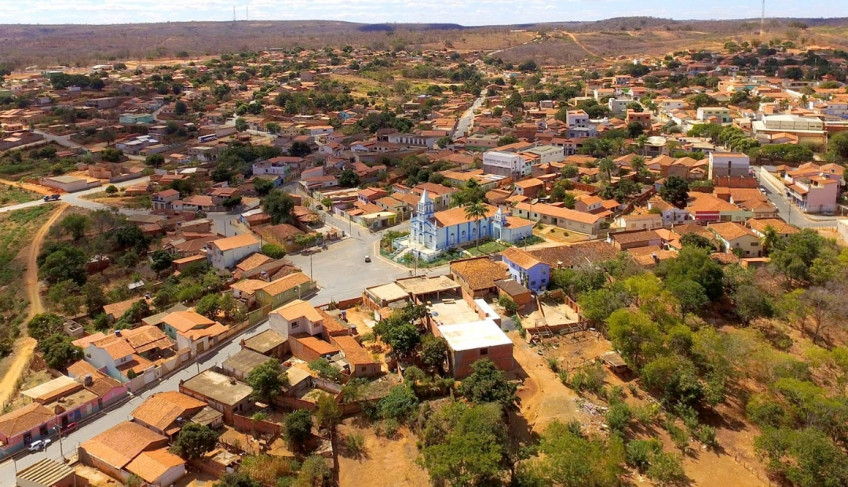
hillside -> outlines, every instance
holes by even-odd
[[[452,46],[457,49],[497,50],[527,45],[508,54],[509,58],[523,59],[534,57],[551,62],[572,62],[592,55],[574,44],[574,38],[560,35],[545,41],[543,46],[530,46],[528,40],[516,34],[516,30],[542,32],[564,31],[577,35],[584,48],[601,56],[663,52],[676,48],[714,42],[721,37],[759,34],[759,23],[756,19],[720,21],[687,21],[642,17],[622,17],[593,22],[559,22],[523,25],[467,27],[454,24],[365,24],[334,21],[274,21],[192,22],[110,25],[0,25],[0,52],[4,52],[2,61],[21,69],[27,66],[84,65],[113,61],[153,59],[178,56],[198,57],[220,53],[265,49],[271,47],[316,47],[352,45],[373,48],[432,48]],[[840,30],[848,25],[848,19],[771,19],[766,22],[769,33],[779,37],[804,36],[811,40],[820,35],[822,41],[839,44],[845,42]]]

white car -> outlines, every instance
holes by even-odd
[[[27,449],[31,452],[36,452],[41,451],[47,448],[53,441],[49,439],[45,439],[43,440],[36,440],[31,443]]]

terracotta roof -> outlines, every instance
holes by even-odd
[[[749,219],[747,223],[750,228],[764,234],[767,228],[770,226],[781,235],[793,234],[798,232],[797,228],[779,219]]]
[[[514,263],[523,269],[529,269],[540,264],[542,262],[526,251],[515,247],[510,247],[501,252],[501,255],[506,259]]]
[[[173,313],[172,313],[163,318],[163,322],[180,332],[185,332],[199,326],[210,326],[215,323],[214,321],[193,311],[178,311]]]
[[[6,414],[0,417],[0,432],[5,436],[10,438],[31,430],[51,420],[55,415],[50,409],[38,403],[34,402]]]
[[[755,234],[749,229],[739,223],[731,222],[724,222],[722,223],[717,223],[709,225],[708,228],[709,229],[726,240],[731,241],[746,236],[757,238]]]
[[[159,328],[149,325],[144,325],[137,328],[123,331],[122,336],[133,349],[137,353],[143,353],[155,349],[167,349],[174,345],[170,338],[165,335]]]
[[[564,245],[553,247],[549,247],[531,250],[529,253],[553,268],[566,267],[566,268],[579,267],[614,258],[620,252],[606,242],[596,241],[570,245]]]
[[[609,234],[612,239],[620,244],[627,244],[639,242],[645,242],[653,240],[661,240],[660,234],[652,230],[646,230],[644,231],[626,232]]]
[[[351,365],[359,365],[374,364],[376,363],[369,352],[366,351],[353,337],[346,335],[338,336],[332,338],[335,343],[339,348]]]
[[[147,449],[167,443],[167,438],[152,431],[139,424],[130,422],[122,422],[80,445],[88,454],[97,458],[112,466],[121,469],[131,462],[138,454]]]
[[[710,212],[733,211],[739,211],[740,208],[711,194],[692,192],[690,195],[689,201],[687,205],[687,209],[693,212]]]
[[[496,263],[487,257],[480,257],[451,262],[450,267],[452,273],[455,274],[468,284],[473,291],[495,287],[494,282],[509,277],[506,268],[503,264]]]
[[[97,333],[80,338],[76,340],[72,341],[72,344],[81,348],[86,348],[90,344],[94,342],[99,341],[107,336],[102,332],[97,332]]]
[[[139,476],[145,481],[149,483],[155,483],[170,469],[187,463],[182,458],[169,452],[167,448],[162,448],[143,452],[137,456],[126,466],[126,470]]]
[[[262,291],[272,296],[276,296],[307,283],[311,281],[310,278],[301,272],[297,272],[290,274],[269,283],[264,288],[263,286]]]
[[[564,219],[592,225],[603,219],[603,217],[595,214],[581,212],[562,207],[559,207],[548,204],[536,204],[520,203],[514,208],[552,217]]]
[[[327,342],[311,336],[306,336],[304,337],[291,337],[299,342],[304,346],[315,352],[318,355],[324,356],[327,355],[331,355],[339,352],[339,348]]]
[[[467,218],[465,211],[466,211],[465,207],[458,207],[438,212],[434,216],[438,226],[447,227],[469,222],[473,222],[475,220]],[[497,207],[490,205],[484,205],[486,208],[486,214],[484,218],[492,218],[497,212]]]
[[[313,323],[321,321],[322,317],[318,310],[308,302],[297,299],[276,309],[272,313],[278,314],[286,320],[290,322],[303,316]]]
[[[273,259],[263,254],[255,253],[243,260],[238,264],[237,263],[236,268],[243,271],[250,270],[259,266]]]
[[[243,293],[250,294],[254,294],[256,290],[260,289],[268,285],[267,281],[256,279],[244,279],[246,280],[239,281],[230,285],[230,288],[237,290]]]
[[[181,335],[188,338],[193,341],[203,337],[215,337],[223,334],[227,332],[229,328],[225,325],[215,321],[212,325],[205,328],[187,330],[189,331],[180,332]]]
[[[249,233],[215,240],[209,243],[220,250],[225,251],[259,244],[259,240],[252,234]]]
[[[94,343],[94,346],[103,350],[113,359],[118,359],[132,355],[135,351],[124,338],[112,335],[114,336],[109,336]]]
[[[206,403],[189,396],[176,391],[168,391],[155,394],[149,397],[131,413],[132,417],[136,420],[159,429],[161,431],[166,431],[171,424],[181,417],[185,420],[187,412],[194,412],[198,411],[204,407]]]

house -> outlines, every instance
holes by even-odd
[[[513,279],[504,279],[494,282],[498,288],[499,298],[506,297],[514,302],[521,308],[534,301],[533,293],[526,287]]]
[[[97,405],[98,409],[102,409],[111,405],[124,398],[127,394],[127,387],[120,382],[97,370],[90,364],[82,359],[68,366],[68,376],[73,378],[78,381],[82,382],[84,388],[92,392],[97,395],[98,399]]]
[[[288,352],[288,344],[286,338],[277,332],[269,329],[262,332],[247,339],[241,341],[241,346],[246,349],[251,350],[271,358],[283,359]]]
[[[221,270],[231,268],[236,265],[239,261],[252,254],[260,251],[260,241],[252,234],[245,234],[219,239],[208,243],[206,247],[208,252],[207,257],[214,268]]]
[[[540,204],[518,203],[512,210],[513,215],[533,221],[537,221],[547,224],[556,226],[567,230],[596,236],[605,220],[603,216],[589,213],[585,213],[554,205],[539,203]]]
[[[826,177],[816,176],[807,178],[795,178],[795,182],[786,188],[786,192],[793,203],[806,213],[818,213],[831,214],[837,210],[837,200],[839,193],[839,183],[832,179]]]
[[[725,153],[710,152],[709,156],[708,177],[711,181],[714,177],[735,176],[748,176],[750,169],[750,158],[746,154],[723,152]]]
[[[747,225],[755,235],[761,238],[764,238],[770,226],[780,237],[787,237],[800,231],[795,227],[779,219],[774,218],[768,219],[752,219],[747,220]]]
[[[647,203],[647,209],[651,212],[659,212],[662,220],[662,227],[666,227],[686,222],[688,220],[692,220],[689,211],[677,207],[665,201],[657,195],[650,197]]]
[[[506,267],[503,263],[497,263],[486,257],[477,257],[454,261],[450,263],[450,277],[460,285],[464,295],[473,298],[483,298],[490,295],[496,295],[498,291],[495,282],[510,277]]]
[[[339,353],[339,347],[313,336],[300,335],[289,337],[289,344],[293,356],[301,360],[308,362],[321,358],[329,359]]]
[[[661,214],[650,212],[638,211],[627,215],[622,215],[616,218],[615,221],[616,226],[627,231],[651,229],[655,229],[662,228],[664,224],[663,219]]]
[[[531,164],[529,159],[520,154],[493,150],[483,153],[483,172],[487,174],[494,174],[502,176],[511,177],[516,180],[530,175],[531,171]]]
[[[608,236],[608,242],[612,244],[617,250],[625,250],[633,248],[653,246],[662,246],[663,241],[660,235],[655,230],[637,230],[632,231],[613,233]]]
[[[708,107],[699,107],[696,112],[696,119],[700,121],[708,122],[712,119],[716,119],[717,123],[721,124],[730,123],[731,119],[729,108],[723,107]]]
[[[16,476],[16,486],[23,487],[75,487],[77,484],[77,477],[74,469],[64,463],[48,458],[44,458],[18,472]],[[82,485],[81,479],[79,484]]]
[[[722,246],[724,252],[737,254],[741,257],[760,257],[762,254],[762,246],[760,238],[749,229],[739,223],[734,222],[713,223],[707,227],[715,236]]]
[[[171,209],[173,202],[179,200],[180,196],[179,192],[173,189],[168,189],[151,194],[152,201],[153,210],[164,210]]]
[[[417,210],[410,223],[410,234],[405,243],[410,248],[413,255],[425,260],[431,260],[447,249],[476,242],[479,228],[479,239],[491,238],[515,243],[532,235],[533,222],[525,219],[508,216],[499,208],[485,204],[486,214],[476,221],[466,215],[465,208],[461,207],[435,212],[433,202],[425,190],[418,204]]]
[[[546,289],[550,281],[550,266],[537,259],[526,251],[515,247],[511,247],[504,250],[501,254],[502,261],[506,263],[509,273],[514,280],[534,292],[538,292]]]
[[[523,196],[530,199],[536,198],[540,192],[543,192],[545,185],[543,181],[535,178],[531,178],[525,180],[519,181],[514,184],[516,195]]]
[[[447,325],[441,325],[437,327],[437,334],[447,340],[450,370],[456,378],[464,378],[472,373],[471,365],[478,360],[488,358],[501,370],[509,371],[514,367],[513,352],[513,343],[494,321],[490,319],[480,321]]]
[[[79,460],[85,465],[96,468],[108,475],[125,483],[133,473],[152,485],[169,486],[185,475],[185,461],[167,451],[168,438],[139,424],[125,421],[107,430],[80,445],[78,451]],[[136,461],[143,453],[157,451],[156,459],[152,460],[146,456]]]
[[[307,276],[301,272],[296,272],[271,282],[255,291],[256,300],[263,306],[278,307],[290,301],[308,296],[314,292],[317,288],[316,283]]]
[[[262,354],[245,348],[243,348],[222,362],[221,367],[223,372],[231,377],[244,381],[252,370],[273,359]]]
[[[21,394],[35,402],[45,406],[59,417],[59,425],[63,428],[71,423],[80,421],[99,411],[101,407],[101,397],[84,386],[84,379],[76,380],[67,376],[59,376],[49,381],[32,388],[22,391]]]
[[[138,328],[123,330],[116,330],[113,335],[105,335],[101,338],[95,335],[96,340],[89,342],[91,337],[86,337],[74,342],[79,345],[87,343],[83,349],[85,361],[109,376],[123,383],[127,382],[136,376],[143,376],[145,384],[157,379],[159,375],[156,364],[150,360],[155,360],[173,350],[173,342],[159,330],[151,326],[145,325]]]
[[[253,391],[250,386],[216,371],[210,369],[180,383],[178,390],[182,393],[205,402],[213,409],[223,414],[225,423],[231,424],[235,414],[245,415],[251,407],[250,397]]]
[[[349,335],[339,335],[330,337],[331,342],[336,345],[348,364],[348,370],[351,377],[373,377],[381,374],[381,370],[380,363],[376,361],[366,349],[362,347],[356,339]]]
[[[324,334],[324,330],[323,326],[324,318],[314,306],[307,302],[297,299],[276,309],[270,313],[268,317],[270,328],[281,336],[287,340],[292,335],[300,335],[304,334],[312,336]]]
[[[146,398],[131,414],[134,422],[144,426],[154,432],[167,437],[172,438],[178,433],[184,423],[188,422],[196,414],[208,405],[204,402],[176,391],[167,391],[154,394]]]
[[[161,326],[166,335],[176,340],[177,349],[190,349],[193,356],[204,353],[214,347],[227,333],[228,327],[216,321],[210,319],[193,311],[178,311],[168,315],[162,319]]]
[[[0,416],[0,447],[4,456],[17,452],[33,441],[51,436],[59,425],[60,420],[53,411],[41,404],[34,402]]]
[[[76,192],[84,190],[90,187],[89,182],[85,179],[67,175],[63,175],[61,176],[56,176],[40,178],[39,184],[68,193]],[[95,185],[100,185],[98,181]]]

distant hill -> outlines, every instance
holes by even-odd
[[[512,52],[503,52],[504,57],[536,56],[537,46],[522,49],[502,34],[507,31],[522,30],[545,32],[561,30],[580,35],[582,44],[588,49],[601,55],[636,54],[648,51],[685,47],[688,42],[715,40],[720,36],[734,36],[757,33],[759,29],[759,19],[707,21],[699,20],[688,21],[647,17],[622,17],[590,22],[557,22],[517,25],[468,27],[455,24],[366,24],[336,21],[273,21],[195,22],[106,25],[0,25],[0,61],[13,63],[18,69],[26,66],[81,65],[113,61],[154,59],[182,54],[192,57],[279,47],[364,46],[374,48],[440,48],[451,44],[462,50],[462,39],[470,35],[478,36],[471,49],[499,50],[509,48]],[[802,34],[812,41],[814,29],[848,28],[848,18],[829,19],[767,19],[767,27],[779,37],[789,29],[810,29]],[[616,33],[628,33],[636,39],[631,43],[614,42]],[[845,37],[830,32],[827,42],[841,42]],[[579,49],[571,57],[579,57],[587,53]],[[656,35],[644,35],[647,31]],[[558,58],[548,57],[551,62]]]

